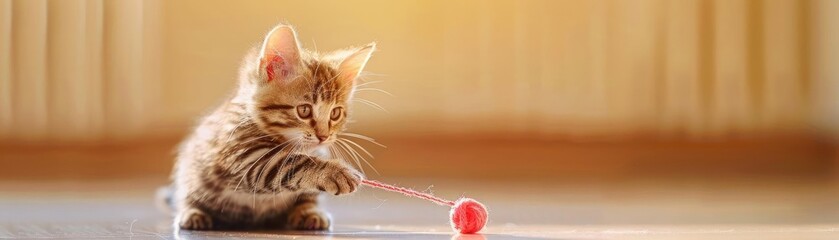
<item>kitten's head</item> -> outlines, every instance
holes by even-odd
[[[238,97],[248,102],[248,110],[254,122],[267,134],[280,135],[287,140],[301,142],[301,146],[312,148],[329,144],[336,141],[337,134],[343,130],[348,118],[350,103],[357,79],[375,48],[375,44],[324,54],[307,51],[300,48],[294,28],[281,24],[269,32],[258,52],[249,56],[243,66]]]

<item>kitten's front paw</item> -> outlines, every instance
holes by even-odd
[[[362,179],[362,175],[356,170],[339,163],[331,162],[329,166],[323,172],[324,175],[317,187],[319,190],[334,194],[335,195],[347,194],[356,191]]]
[[[181,229],[190,230],[211,230],[213,226],[212,218],[205,213],[197,209],[190,208],[183,211],[181,211],[176,219],[178,225]]]
[[[314,204],[309,203],[295,207],[289,214],[287,221],[287,226],[289,229],[300,230],[329,230],[331,226],[331,217],[325,212],[314,205]]]

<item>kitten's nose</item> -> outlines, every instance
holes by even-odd
[[[320,141],[320,143],[322,143],[327,140],[329,136],[327,135],[317,135],[317,137]]]

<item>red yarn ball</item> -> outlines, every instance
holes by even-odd
[[[454,230],[464,234],[476,233],[484,227],[488,218],[488,213],[484,205],[471,198],[460,198],[455,204],[451,210],[450,214],[451,220],[451,225]]]

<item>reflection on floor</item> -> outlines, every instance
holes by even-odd
[[[744,182],[663,181],[560,184],[445,181],[437,179],[390,179],[389,182],[428,191],[447,198],[466,196],[478,199],[487,205],[490,211],[490,225],[479,235],[454,235],[447,225],[447,208],[394,194],[366,188],[348,197],[330,198],[327,203],[337,223],[334,232],[219,232],[173,231],[170,218],[156,210],[152,201],[152,194],[156,185],[162,181],[134,181],[99,183],[0,183],[0,238],[61,238],[80,239],[103,238],[158,239],[286,238],[303,239],[620,239],[839,239],[839,188],[829,181],[774,181]],[[427,187],[433,182],[435,187]]]

